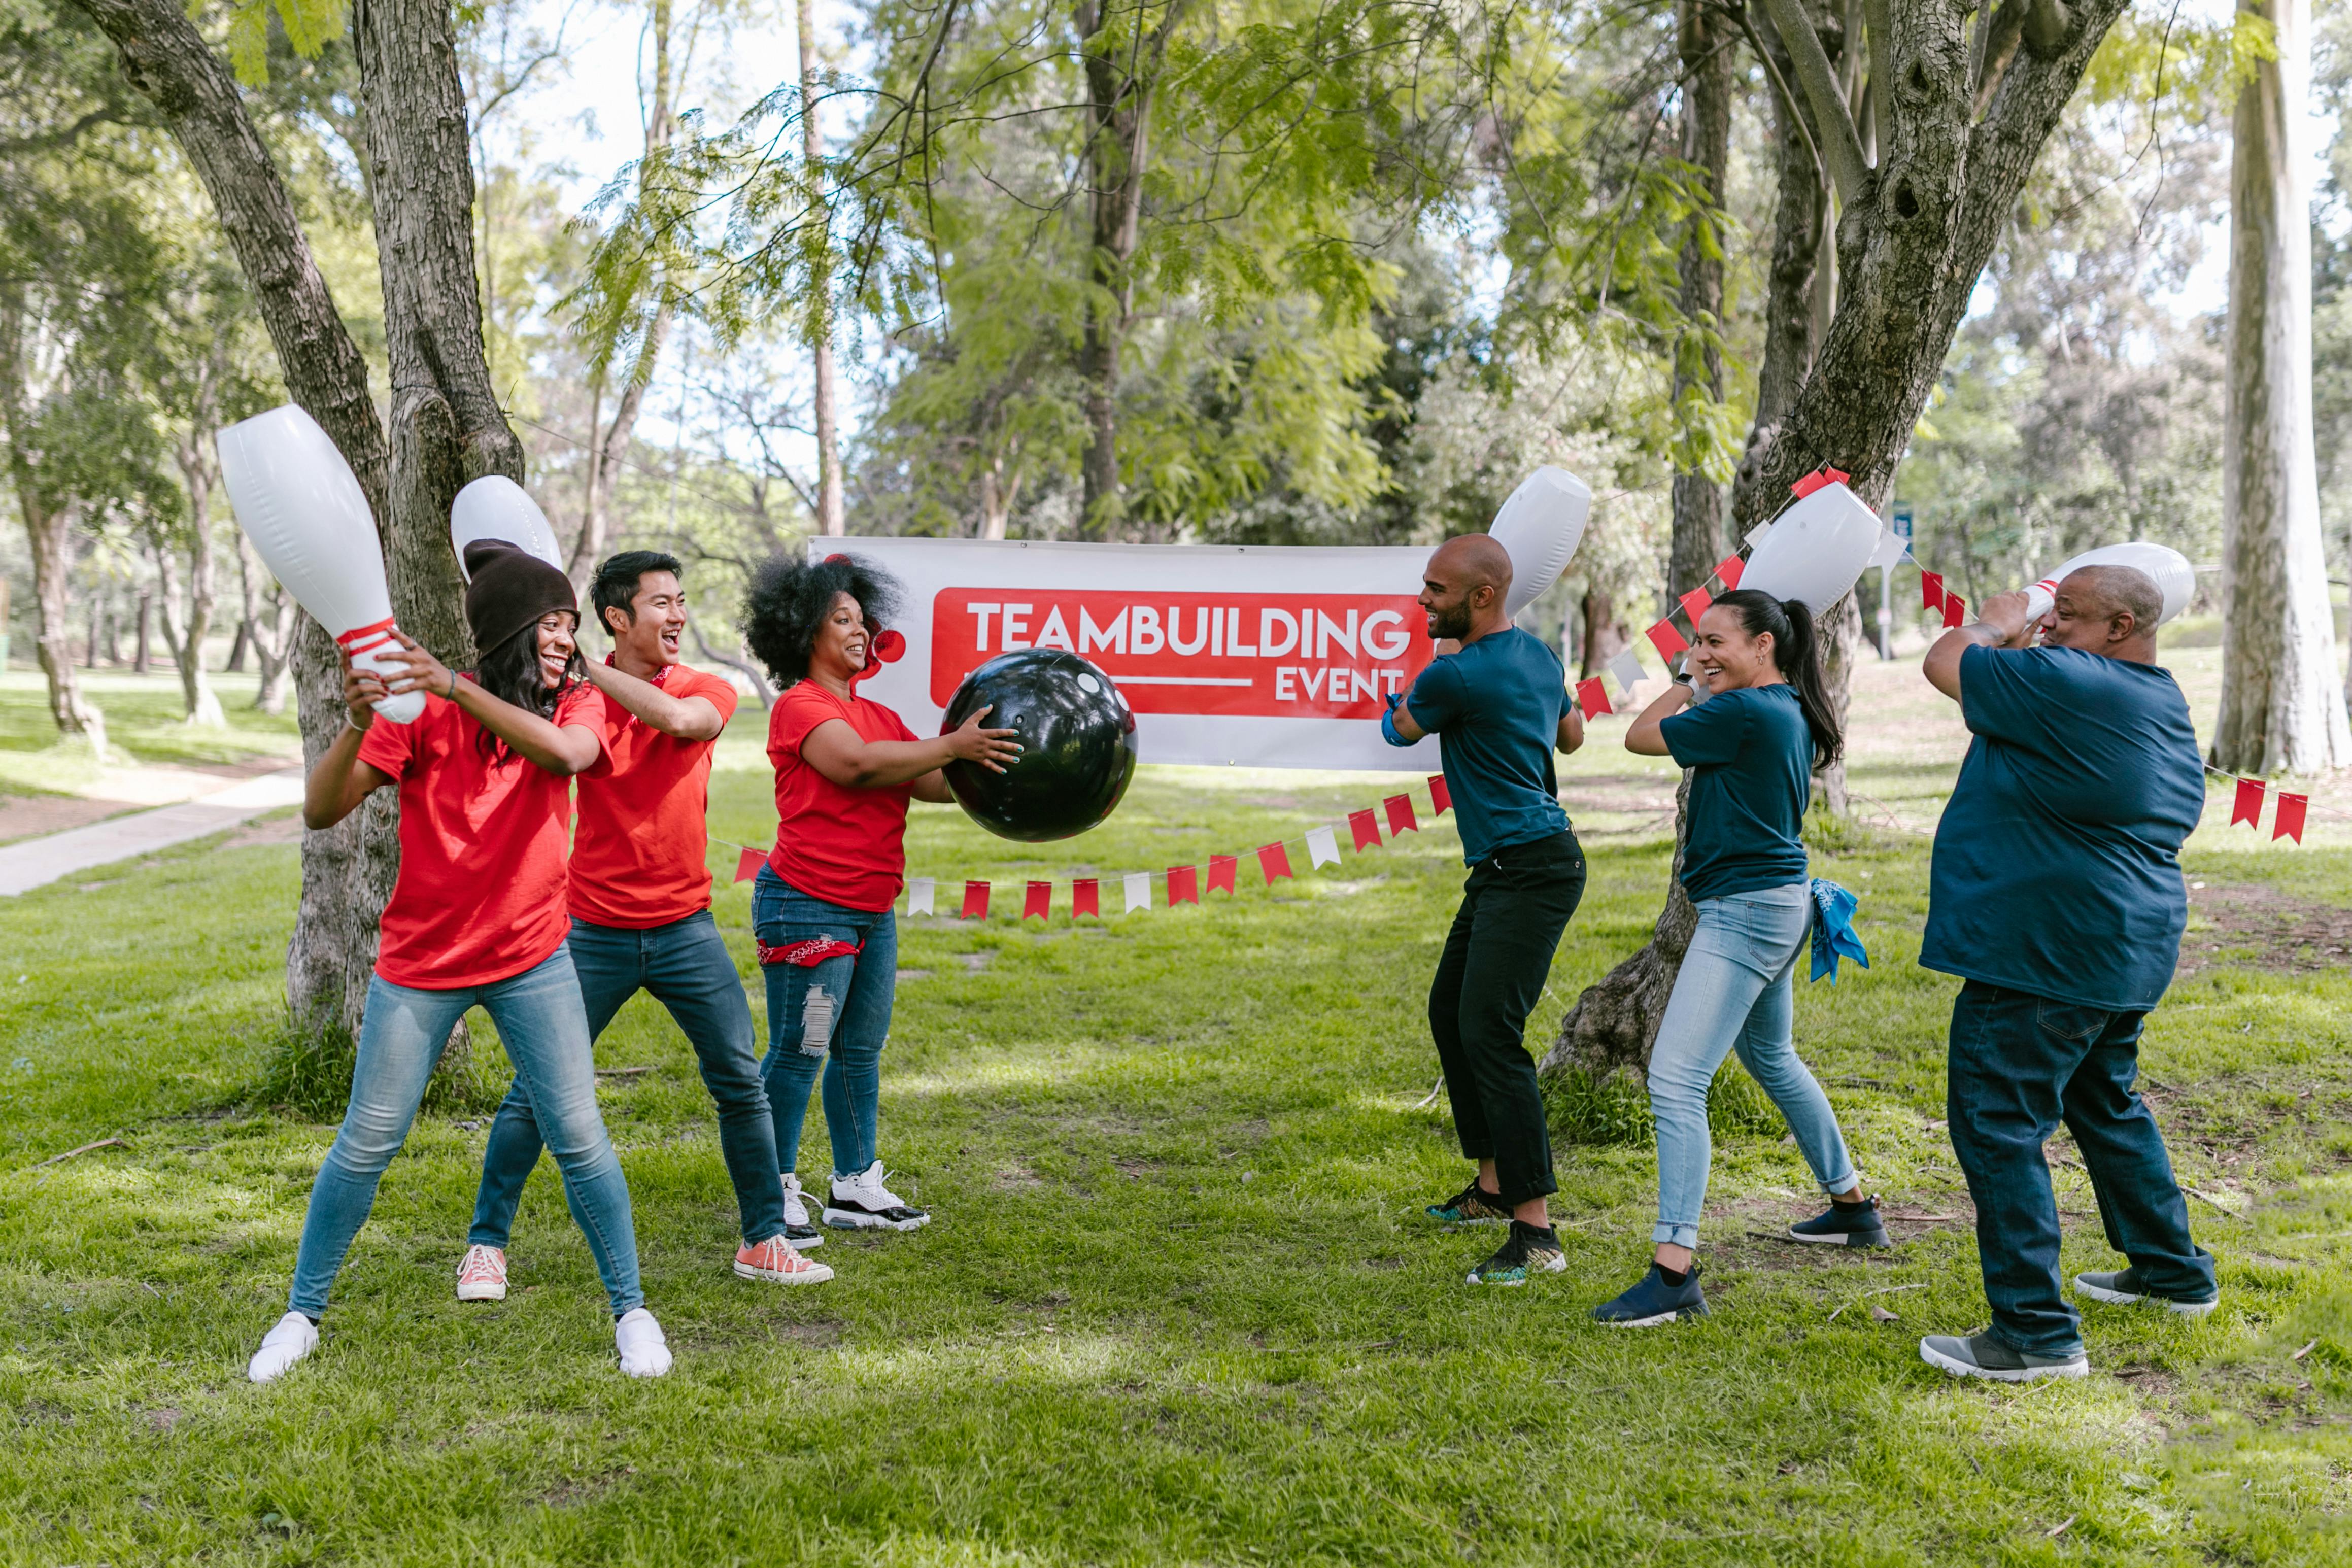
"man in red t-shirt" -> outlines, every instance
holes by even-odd
[[[631,550],[601,564],[591,587],[593,613],[614,638],[614,654],[587,671],[607,704],[604,756],[580,777],[579,821],[569,868],[570,948],[593,1037],[640,988],[659,999],[693,1046],[718,1112],[721,1152],[737,1194],[744,1245],[733,1265],[738,1275],[783,1283],[820,1283],[833,1271],[799,1255],[823,1239],[812,1226],[789,1226],[754,1028],[740,977],[711,916],[706,811],[712,748],[738,704],[730,684],[677,663],[678,639],[687,621],[680,563],[664,552]],[[460,1300],[502,1300],[506,1289],[505,1251],[518,1199],[543,1146],[529,1099],[519,1084],[499,1110],[486,1151],[478,1204],[457,1289]]]

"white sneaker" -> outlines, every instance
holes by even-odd
[[[501,1249],[481,1245],[468,1247],[457,1270],[456,1289],[457,1299],[462,1301],[502,1301],[508,1295],[506,1256]]]
[[[672,1367],[672,1357],[660,1326],[646,1308],[639,1307],[624,1315],[615,1323],[615,1340],[621,1371],[628,1376],[650,1378],[665,1375]]]
[[[803,1192],[794,1173],[783,1173],[781,1178],[783,1191],[787,1241],[794,1249],[803,1252],[822,1245],[824,1239],[821,1232],[810,1222]]]
[[[822,1213],[824,1224],[838,1228],[882,1228],[909,1231],[929,1224],[929,1213],[903,1202],[885,1185],[886,1172],[879,1159],[866,1169],[848,1178],[834,1177],[830,1188],[830,1196]]]
[[[306,1315],[289,1310],[268,1333],[248,1364],[248,1379],[255,1384],[266,1384],[282,1375],[315,1349],[319,1341],[318,1328]]]

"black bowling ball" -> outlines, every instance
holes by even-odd
[[[1034,647],[994,657],[966,676],[946,709],[941,733],[952,731],[982,706],[991,709],[982,726],[1013,730],[1024,751],[1002,774],[964,760],[950,763],[943,772],[961,805],[972,819],[999,837],[1033,843],[1066,838],[1100,824],[1118,804],[1133,775],[1138,755],[1133,715],[1110,679],[1090,662],[1068,651]]]

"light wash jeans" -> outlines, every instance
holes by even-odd
[[[289,1300],[289,1309],[318,1319],[348,1248],[370,1213],[379,1180],[404,1141],[450,1031],[469,1007],[478,1004],[490,1015],[536,1117],[537,1125],[562,1173],[570,1210],[586,1236],[615,1318],[643,1304],[628,1188],[596,1106],[591,1037],[569,948],[561,946],[550,958],[523,973],[490,984],[446,990],[414,989],[371,979],[347,1114],[313,1184]]]
[[[1653,1242],[1695,1248],[1712,1158],[1706,1102],[1711,1084],[1727,1054],[1736,1050],[1744,1067],[1780,1109],[1813,1173],[1827,1193],[1845,1192],[1857,1179],[1836,1118],[1822,1089],[1792,1049],[1793,970],[1806,949],[1810,915],[1809,884],[1797,884],[1698,901],[1696,929],[1678,973],[1652,1054],[1649,1078],[1660,1177],[1660,1211]]]
[[[897,934],[894,910],[863,911],[838,906],[799,891],[764,866],[754,881],[753,922],[758,941],[777,948],[821,938],[861,945],[857,954],[830,957],[810,966],[785,963],[763,966],[770,1042],[761,1069],[772,1114],[778,1171],[793,1173],[807,1102],[819,1079],[835,1176],[845,1177],[866,1169],[877,1158],[879,1059],[888,1034],[895,995]]]

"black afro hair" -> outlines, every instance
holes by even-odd
[[[772,558],[757,571],[746,598],[741,630],[750,650],[768,669],[782,689],[804,679],[815,637],[838,594],[847,593],[859,604],[869,633],[877,637],[898,607],[901,593],[898,582],[877,566],[848,554],[832,554],[816,563],[789,553]]]

